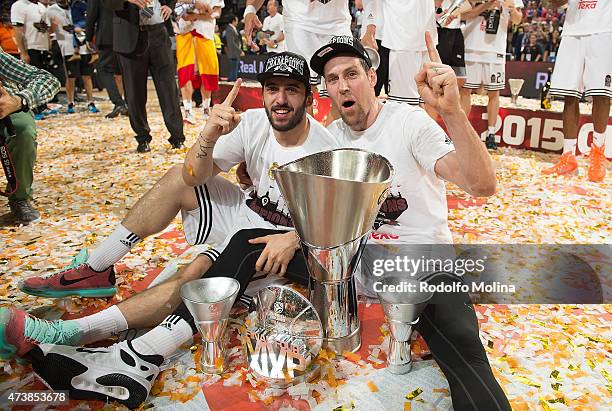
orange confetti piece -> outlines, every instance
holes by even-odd
[[[195,173],[194,172],[193,167],[190,163],[188,166],[188,174],[193,177],[195,177]]]
[[[346,350],[342,352],[342,356],[346,359],[352,362],[356,363],[361,360],[361,356],[358,354]]]
[[[404,411],[411,411],[411,403],[409,402],[404,402]]]
[[[371,392],[378,392],[379,390],[378,388],[373,381],[369,381],[367,382],[368,388],[369,388]]]

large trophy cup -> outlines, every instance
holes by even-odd
[[[411,337],[414,325],[418,322],[419,316],[433,295],[430,291],[420,291],[420,281],[409,278],[396,276],[385,276],[382,281],[382,291],[377,293],[385,314],[391,335],[387,360],[387,370],[394,374],[404,374],[410,371],[412,366],[411,347]]]
[[[194,318],[197,327],[201,335],[202,341],[202,349],[201,364],[204,372],[210,374],[221,374],[226,368],[225,348],[226,344],[225,333],[229,318],[229,314],[239,291],[240,285],[238,281],[232,278],[224,277],[212,277],[187,282],[180,288],[180,294],[185,304]]]
[[[357,265],[378,211],[385,198],[393,176],[393,167],[383,156],[357,149],[339,149],[314,154],[276,168],[273,173],[289,209],[294,225],[299,236],[310,275],[309,288],[309,299],[317,311],[323,325],[323,347],[329,347],[339,353],[358,350],[361,344],[360,325],[353,272]]]

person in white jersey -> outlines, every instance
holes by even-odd
[[[424,40],[424,34],[427,30],[432,34],[434,43],[437,43],[434,0],[380,0],[375,2],[372,12],[381,14],[374,17],[374,24],[384,22],[382,27],[376,27],[375,36],[381,38],[381,44],[389,50],[388,84],[388,100],[417,105],[421,102],[414,78],[424,63],[428,61],[427,49]]]
[[[333,35],[350,35],[351,16],[348,5],[348,0],[284,0],[283,5],[283,13],[286,50],[304,56],[310,56],[320,47],[328,42]],[[244,13],[245,25],[245,35],[248,43],[250,44],[254,28],[260,29],[262,25],[256,14],[257,10],[263,5],[264,0],[247,0],[247,6]],[[320,83],[320,77],[311,69],[311,84],[315,86]],[[326,93],[322,84],[320,93],[323,97]]]
[[[507,43],[507,33],[509,24],[519,24],[522,19],[522,12],[523,4],[522,0],[489,0],[476,6],[461,15],[467,22],[464,34],[465,38],[465,58],[467,77],[466,81],[461,90],[462,107],[468,115],[471,109],[471,92],[483,85],[488,94],[487,112],[488,118],[488,130],[486,140],[486,147],[491,150],[497,149],[495,126],[499,110],[499,94],[505,87],[505,59]],[[499,13],[497,31],[493,25],[487,33],[487,20],[491,13]]]
[[[238,93],[241,81],[237,82],[223,104],[215,105],[200,136],[188,153],[182,167],[174,167],[143,199],[143,204],[137,205],[141,220],[159,220],[161,210],[173,219],[178,209],[174,203],[179,202],[183,211],[185,235],[190,242],[208,242],[219,246],[200,256],[171,280],[96,314],[72,321],[44,322],[14,308],[0,308],[0,357],[5,358],[13,354],[24,356],[30,352],[36,372],[53,388],[69,390],[71,398],[112,399],[134,408],[145,400],[165,358],[191,339],[197,329],[178,293],[181,284],[206,274],[233,234],[245,228],[256,228],[283,232],[254,239],[253,244],[259,244],[258,262],[251,262],[251,272],[256,265],[263,272],[284,274],[294,253],[299,247],[287,208],[275,181],[270,178],[269,170],[276,164],[283,164],[314,153],[339,147],[336,140],[325,128],[304,111],[311,99],[308,63],[303,57],[286,52],[270,56],[265,64],[265,70],[258,77],[263,87],[264,108],[248,110],[240,116],[230,105]],[[157,327],[138,339],[113,345],[108,348],[96,348],[94,353],[83,347],[71,347],[106,338],[128,328],[145,328]],[[238,186],[216,175],[245,160],[255,185],[253,192],[246,198]],[[69,269],[54,276],[71,282],[82,278],[85,282],[92,276],[108,277],[108,273],[97,273],[86,265],[77,270]],[[131,233],[113,239],[116,249],[138,237]],[[111,390],[112,386],[124,386],[129,394],[125,395],[119,390]],[[104,245],[108,259],[115,252]],[[240,258],[232,255],[229,260],[241,262]]]
[[[376,96],[380,95],[384,87],[385,95],[388,95],[389,63],[389,56],[390,50],[386,47],[382,45],[382,31],[383,23],[382,14],[380,10],[380,2],[376,0],[362,0],[363,12],[363,22],[360,35],[362,44],[367,47],[377,50],[380,61],[377,71],[377,83],[375,87]]]
[[[264,20],[262,30],[266,33],[266,37],[263,40],[267,47],[267,51],[270,53],[278,53],[286,51],[284,27],[284,19],[282,14],[278,12],[278,0],[268,0],[267,5],[267,11],[269,15]]]
[[[337,37],[316,52],[311,61],[311,67],[325,78],[331,100],[340,110],[341,118],[327,127],[344,145],[368,150],[385,156],[393,165],[395,173],[390,192],[382,206],[374,227],[373,238],[378,244],[366,247],[361,260],[361,271],[357,274],[365,295],[376,296],[372,284],[378,278],[372,270],[374,261],[382,258],[392,260],[408,247],[426,252],[432,244],[450,244],[452,240],[447,221],[447,208],[444,180],[454,183],[474,196],[489,196],[495,192],[496,180],[489,154],[461,109],[456,75],[451,67],[441,63],[430,33],[425,33],[424,38],[430,62],[425,63],[415,77],[415,83],[424,102],[440,114],[448,128],[450,139],[435,121],[421,108],[391,101],[383,105],[375,96],[376,73],[366,52],[358,40],[350,37]],[[455,300],[447,300],[440,304],[428,304],[416,327],[425,339],[432,353],[448,380],[454,409],[510,410],[510,404],[494,376],[479,338],[477,318],[466,294]],[[447,283],[460,281],[453,274],[437,272],[420,279],[429,283]]]
[[[608,131],[608,123],[612,90],[612,0],[596,0],[586,1],[582,0],[558,1],[552,0],[553,5],[558,6],[568,3],[568,7],[560,45],[552,77],[550,94],[564,97],[563,126],[564,138],[563,153],[557,164],[542,170],[543,174],[554,174],[561,175],[576,172],[578,165],[575,157],[579,124],[579,102],[582,96],[592,98],[593,138],[589,155],[588,180],[595,182],[601,182],[605,179],[607,162],[605,152],[606,134],[609,140],[612,132]]]

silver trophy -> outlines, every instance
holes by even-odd
[[[445,13],[444,13],[437,18],[438,24],[442,27],[446,27],[449,22],[448,21],[451,16],[457,17],[461,14],[471,9],[472,7],[468,0],[455,0],[450,6]]]
[[[369,47],[363,47],[370,58],[372,64],[371,67],[376,70],[379,67],[380,63],[380,56],[377,50],[374,49]]]
[[[524,79],[509,79],[508,81],[511,93],[511,100],[512,104],[516,104],[521,90],[524,83]]]
[[[379,209],[385,199],[394,173],[391,164],[382,156],[359,149],[338,149],[311,155],[284,165],[272,171],[285,200],[300,240],[310,275],[309,288],[309,300],[314,306],[323,324],[323,345],[338,352],[358,350],[361,344],[360,327],[355,286],[353,275]]]
[[[229,318],[229,314],[239,291],[240,285],[238,281],[232,278],[222,277],[212,277],[187,282],[180,288],[180,295],[193,317],[202,338],[202,349],[201,364],[204,372],[210,374],[221,374],[226,368],[225,348],[226,344],[225,333]]]
[[[418,321],[419,316],[434,293],[420,290],[420,281],[410,278],[395,276],[385,276],[382,281],[382,291],[377,293],[385,314],[391,335],[387,360],[387,369],[394,374],[404,374],[410,371],[412,365],[411,348],[411,338],[413,327]]]
[[[298,292],[286,286],[272,285],[259,291],[254,299],[255,311],[249,314],[245,322],[246,329],[242,336],[242,342],[249,366],[255,377],[265,381],[269,386],[284,388],[290,385],[310,381],[317,375],[319,368],[315,362],[322,345],[323,330],[319,316],[310,302]]]

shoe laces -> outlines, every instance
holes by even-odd
[[[26,339],[33,342],[40,343],[58,344],[73,343],[72,339],[80,333],[79,327],[70,328],[66,328],[63,320],[50,321],[27,315],[24,333]]]
[[[598,147],[594,145],[592,145],[590,155],[591,164],[596,168],[600,168],[604,166],[604,159],[605,157],[603,147]]]
[[[87,262],[88,257],[88,253],[86,249],[82,249],[72,260],[70,264],[66,267],[58,272],[46,274],[40,277],[44,279],[48,279],[63,273],[67,271],[75,268]]]

